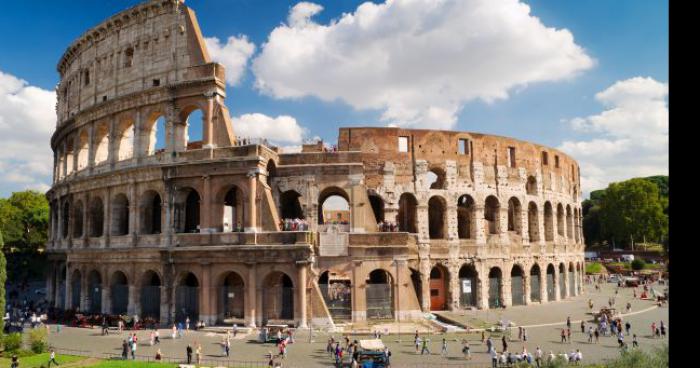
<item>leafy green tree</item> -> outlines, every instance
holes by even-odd
[[[638,241],[645,239],[659,239],[666,234],[668,226],[668,217],[664,214],[658,187],[653,183],[647,180],[636,178],[618,183],[611,183],[606,190],[600,205],[601,230],[605,237],[620,245],[629,246],[633,240]]]
[[[2,232],[0,229],[0,313],[4,314],[6,303],[6,296],[5,285],[7,280],[6,267],[6,259],[3,250],[4,246],[4,242]],[[4,320],[0,317],[0,336],[4,330]]]
[[[646,264],[642,259],[636,258],[631,263],[631,267],[633,270],[638,271],[644,269],[644,268]]]

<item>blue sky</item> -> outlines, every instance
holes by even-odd
[[[295,1],[211,0],[187,0],[185,4],[195,10],[204,36],[218,38],[223,45],[230,36],[244,38],[256,48],[241,68],[241,76],[234,85],[227,87],[228,95],[226,102],[232,116],[240,118],[241,126],[261,122],[244,115],[258,113],[270,118],[265,122],[274,124],[280,116],[290,117],[302,131],[303,139],[318,136],[332,143],[340,126],[385,126],[390,123],[412,127],[433,127],[432,120],[422,115],[431,105],[440,107],[440,127],[509,136],[563,149],[581,162],[584,192],[636,175],[666,174],[668,165],[667,85],[668,81],[668,3],[664,1],[626,0],[555,1],[534,0],[524,1],[530,8],[529,18],[536,17],[543,27],[569,31],[573,36],[573,42],[560,41],[580,48],[575,66],[564,66],[561,75],[532,78],[519,76],[522,70],[513,72],[513,80],[491,80],[488,75],[473,78],[475,85],[453,95],[454,101],[448,105],[426,103],[426,109],[416,112],[402,109],[416,100],[408,98],[397,113],[392,104],[344,91],[342,68],[328,73],[329,83],[337,82],[339,90],[327,91],[306,75],[293,80],[265,55],[268,50],[284,51],[283,44],[269,38],[275,28],[289,28],[289,15],[297,8],[308,25],[326,25],[348,13],[355,13],[362,1],[315,1],[322,9],[309,5],[305,14]],[[132,0],[114,1],[75,0],[42,2],[41,6],[17,0],[6,2],[0,16],[0,74],[27,82],[13,89],[0,87],[0,132],[9,142],[15,139],[9,129],[16,106],[2,107],[13,102],[12,96],[23,96],[22,89],[33,86],[51,92],[58,81],[56,63],[69,44],[86,30],[113,14],[140,2]],[[0,155],[0,172],[14,173],[0,180],[0,197],[26,187],[44,189],[51,181],[50,170],[23,157],[38,160],[46,155],[16,153]],[[415,69],[428,84],[431,79],[430,58],[441,58],[440,52],[459,46],[461,33],[447,34],[446,48],[423,55],[427,67]],[[350,43],[343,50],[362,49],[362,37],[342,35],[349,30],[334,29]],[[507,46],[495,51],[483,46],[488,55],[516,56],[512,63],[515,67],[521,60]],[[542,64],[561,58],[556,46],[541,52]],[[405,7],[407,19],[421,20],[422,7]],[[438,16],[437,10],[429,14],[431,22],[450,22],[461,18]],[[663,146],[638,148],[639,142],[647,141],[644,131],[653,136],[647,140]],[[455,73],[468,74],[471,59],[466,58]],[[282,145],[299,145],[299,139],[278,139]],[[258,79],[269,81],[268,90],[255,87]],[[292,87],[297,91],[293,97],[281,92],[283,87]],[[400,30],[385,36],[389,39],[405,37]],[[428,89],[424,100],[439,100],[441,93],[431,96]],[[485,26],[502,27],[497,16]],[[546,34],[533,28],[531,40]],[[494,82],[502,86],[496,93],[487,86]],[[504,0],[503,10],[509,10],[514,1]],[[495,39],[509,40],[508,29]],[[17,150],[42,150],[17,144]],[[37,127],[38,137],[51,131]],[[47,138],[35,144],[49,146]],[[323,68],[323,64],[312,64],[309,68]],[[440,24],[448,32],[452,25]],[[7,122],[3,132],[3,113]],[[28,137],[16,137],[18,143]],[[267,50],[262,45],[270,40]],[[394,70],[406,65],[393,65]],[[383,1],[373,1],[380,7]]]

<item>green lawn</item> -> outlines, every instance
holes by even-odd
[[[598,262],[591,262],[586,264],[586,270],[585,270],[587,274],[598,274],[602,272],[604,268],[602,264]]]
[[[120,360],[103,360],[96,364],[88,366],[90,367],[103,368],[171,368],[179,366],[176,364],[163,363],[143,362],[127,360],[128,361]]]
[[[40,354],[26,357],[19,357],[20,368],[29,368],[45,366],[47,365],[49,359],[50,353],[44,353]],[[66,355],[62,355],[56,354],[56,361],[61,365],[82,360],[87,358],[83,357]],[[2,357],[0,360],[0,368],[11,367],[11,361],[10,357]]]

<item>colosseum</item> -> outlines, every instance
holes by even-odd
[[[57,125],[50,143],[54,153],[54,183],[46,195],[50,203],[48,298],[55,308],[91,313],[126,314],[155,319],[164,325],[188,318],[218,325],[234,324],[254,327],[276,322],[301,327],[352,323],[360,326],[376,321],[416,321],[429,311],[498,308],[554,302],[581,294],[584,268],[579,166],[571,157],[554,149],[510,138],[467,132],[368,127],[340,128],[335,148],[327,149],[323,142],[304,144],[301,152],[285,152],[263,138],[238,138],[226,106],[225,69],[209,57],[194,11],[181,0],[151,0],[117,14],[89,30],[71,44],[58,62]],[[196,125],[202,140],[189,139]]]

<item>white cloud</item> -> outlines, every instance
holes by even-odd
[[[53,156],[50,146],[50,138],[56,123],[55,107],[56,99],[54,92],[29,85],[26,81],[0,71],[0,135],[2,139],[2,147],[0,153],[0,197],[8,195],[13,191],[28,189],[47,190],[51,181],[53,162]]]
[[[251,113],[232,118],[232,123],[234,132],[238,137],[265,138],[276,144],[286,144],[290,150],[295,146],[300,146],[306,133],[306,129],[298,124],[296,119],[287,115],[281,115],[274,118],[260,113]]]
[[[582,191],[586,194],[593,190],[606,188],[609,183],[635,177],[668,174],[668,142],[669,114],[666,100],[668,93],[668,84],[659,82],[651,78],[636,77],[617,82],[605,90],[596,94],[596,99],[608,109],[597,114],[585,117],[577,117],[568,121],[574,130],[596,134],[596,138],[586,141],[564,141],[559,148],[575,157],[581,165]]]
[[[548,28],[537,18],[531,15],[529,6],[516,0],[388,0],[383,4],[363,3],[355,11],[327,24],[318,24],[310,18],[322,10],[321,6],[304,1],[291,8],[287,22],[274,29],[252,64],[257,89],[276,98],[296,98],[314,96],[326,101],[341,100],[358,109],[379,109],[384,123],[405,126],[428,124],[434,128],[451,128],[465,103],[478,99],[489,102],[507,98],[513,88],[522,88],[531,83],[568,79],[594,65],[594,60],[577,44],[569,30]]]
[[[228,38],[226,44],[222,44],[220,40],[216,37],[206,38],[204,39],[206,46],[211,58],[215,61],[224,65],[227,83],[232,86],[237,85],[240,81],[244,74],[247,66],[248,60],[255,51],[255,45],[249,41],[245,35],[240,35],[237,37],[232,36]]]

